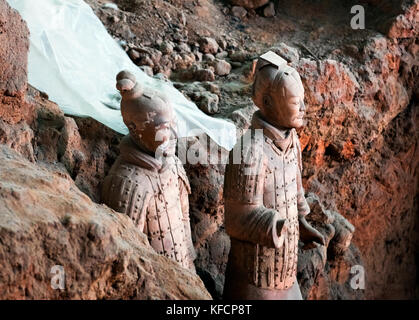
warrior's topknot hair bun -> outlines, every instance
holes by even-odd
[[[135,87],[136,83],[136,78],[131,72],[124,70],[117,74],[116,79],[117,80],[116,87],[120,92],[122,94],[128,91],[130,91]]]

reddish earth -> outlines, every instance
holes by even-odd
[[[10,123],[15,124],[28,117],[29,109],[25,103],[24,97],[27,86],[27,54],[29,47],[29,41],[28,39],[29,31],[26,25],[17,12],[13,11],[3,0],[0,4],[0,41],[1,45],[0,50],[0,118]]]

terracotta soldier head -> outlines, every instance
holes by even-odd
[[[121,110],[123,120],[129,130],[131,138],[138,147],[147,153],[154,156],[161,153],[163,155],[174,154],[176,142],[176,122],[173,107],[164,95],[150,90],[146,90],[137,83],[134,75],[127,71],[121,71],[116,78],[117,82],[116,86],[122,95]]]
[[[281,129],[299,128],[304,125],[303,118],[305,113],[304,96],[304,88],[298,73],[294,68],[287,66],[286,61],[272,53],[264,55],[258,60],[253,88],[252,98],[256,106],[258,107],[263,118],[274,126]]]

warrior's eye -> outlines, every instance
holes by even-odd
[[[291,104],[298,105],[300,104],[300,99],[296,97],[293,97],[289,99],[289,101]]]

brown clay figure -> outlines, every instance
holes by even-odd
[[[230,161],[226,168],[224,191],[225,199],[225,228],[231,239],[231,248],[227,267],[224,294],[224,299],[303,299],[296,279],[298,248],[299,238],[305,245],[304,249],[311,248],[318,243],[324,245],[324,239],[318,231],[309,225],[304,217],[311,211],[304,196],[301,176],[302,164],[300,143],[295,128],[302,127],[305,110],[304,99],[304,89],[299,75],[296,70],[288,66],[284,60],[272,52],[268,52],[260,57],[257,64],[252,98],[259,110],[254,113],[251,125],[249,130],[254,138],[237,144],[230,154]],[[239,162],[233,160],[235,153],[243,156]],[[263,133],[259,142],[256,136],[257,128]]]
[[[191,236],[188,195],[190,191],[189,182],[181,162],[175,155],[176,137],[176,122],[173,108],[164,96],[153,91],[147,91],[138,84],[134,76],[127,71],[122,71],[117,76],[117,87],[122,96],[121,109],[123,120],[129,130],[129,134],[124,137],[120,144],[120,155],[112,167],[102,186],[102,201],[110,207],[119,212],[129,215],[137,226],[146,234],[151,245],[156,252],[178,262],[182,266],[195,272],[194,262],[195,254]]]

